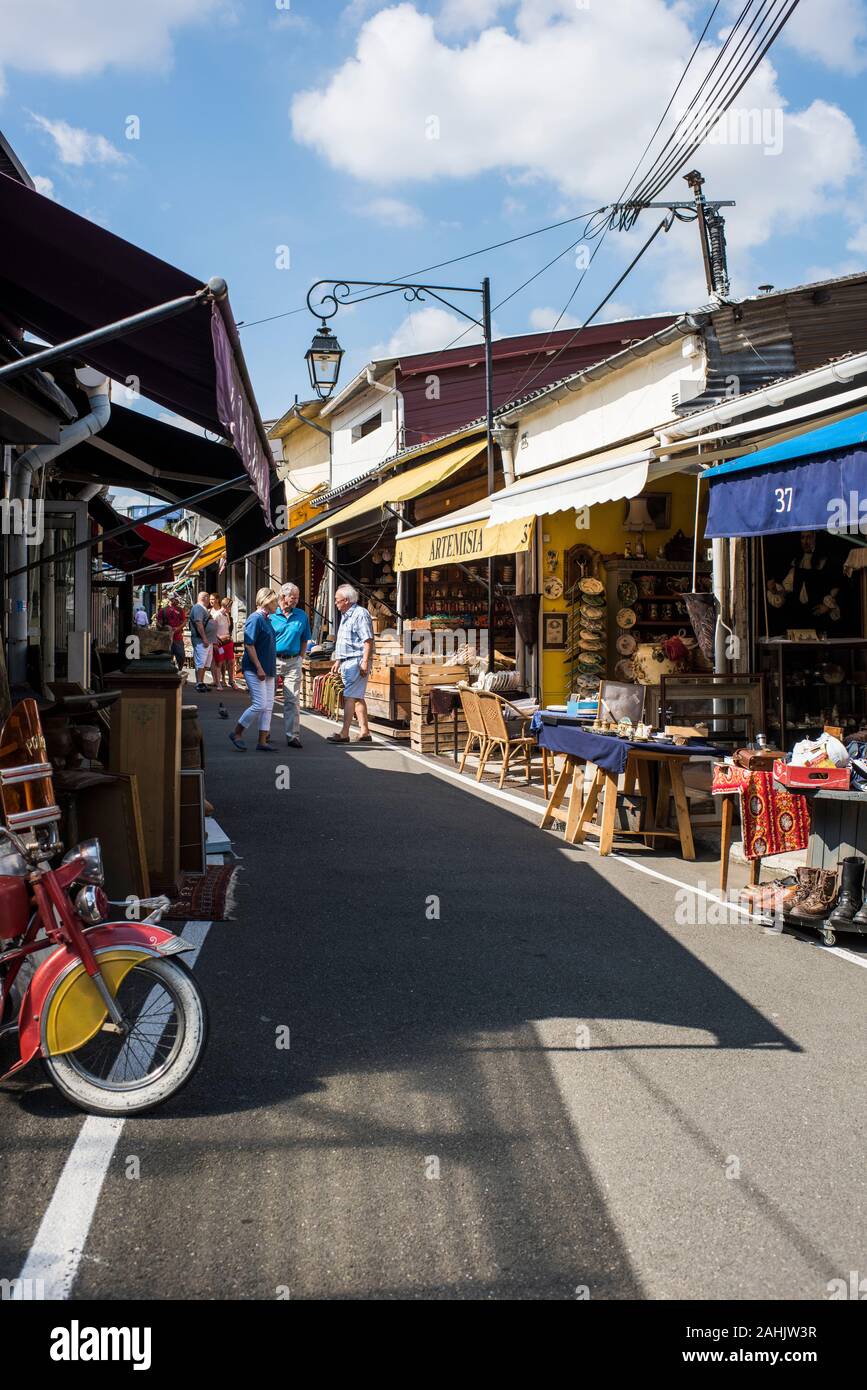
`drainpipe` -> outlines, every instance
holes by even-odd
[[[90,368],[76,370],[76,376],[89,398],[91,409],[86,415],[60,429],[58,442],[34,447],[22,454],[13,464],[12,483],[12,499],[20,504],[23,521],[30,501],[40,470],[66,451],[96,434],[104,427],[110,417],[110,401],[107,378]],[[9,630],[9,678],[12,685],[24,683],[26,679],[26,656],[28,641],[28,600],[29,576],[26,572],[14,576],[10,583],[11,612]],[[9,551],[10,572],[27,564],[27,538],[23,525],[10,535]]]
[[[366,379],[369,386],[383,394],[394,395],[396,400],[396,451],[400,452],[405,446],[404,402],[402,394],[397,387],[385,385],[375,379],[372,369],[369,365],[366,369]]]
[[[514,458],[515,446],[518,432],[517,427],[499,425],[494,428],[493,434],[495,442],[499,446],[501,454],[505,485],[508,486],[514,483],[516,479]]]

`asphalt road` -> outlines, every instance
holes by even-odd
[[[865,1268],[865,971],[855,961],[752,925],[678,925],[677,886],[537,830],[537,815],[460,785],[390,747],[347,748],[325,744],[323,721],[305,720],[304,749],[268,756],[232,749],[212,695],[199,699],[207,746],[207,792],[242,861],[236,921],[212,925],[195,966],[212,1010],[210,1051],[192,1085],[159,1113],[124,1124],[76,1267],[73,1298],[399,1298],[824,1299],[829,1281]],[[0,1278],[20,1273],[83,1121],[46,1084],[0,1091]]]

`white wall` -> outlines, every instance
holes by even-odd
[[[609,447],[623,439],[649,431],[674,417],[673,400],[687,400],[704,390],[706,369],[703,345],[693,357],[684,355],[684,344],[697,345],[699,338],[680,341],[586,385],[542,409],[531,410],[519,419],[515,453],[516,476],[524,476],[590,451]]]
[[[301,423],[282,439],[282,457],[277,463],[277,474],[286,483],[286,500],[289,507],[319,486],[328,486],[330,481],[330,456],[329,439],[318,430]]]
[[[363,475],[397,452],[399,446],[398,435],[399,422],[398,397],[392,392],[386,393],[367,386],[343,406],[338,406],[329,418],[332,434],[332,470],[331,487],[338,487]],[[382,423],[379,429],[354,442],[352,436],[352,429],[381,410]],[[393,373],[383,384],[392,384]]]

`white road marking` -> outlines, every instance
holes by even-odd
[[[125,1124],[125,1119],[87,1116],[64,1167],[21,1272],[15,1292],[20,1297],[22,1288],[43,1287],[46,1300],[65,1300],[70,1297],[83,1255],[103,1184]],[[184,923],[182,935],[196,948],[183,956],[191,968],[195,963],[212,923],[207,921]]]
[[[466,791],[475,792],[541,815],[542,803],[535,804],[526,798],[496,787],[477,782],[455,768],[445,767],[374,734],[374,742],[396,750],[401,756],[435,774],[456,782]],[[637,871],[700,895],[729,907],[759,925],[768,926],[767,922],[751,913],[749,909],[729,903],[710,892],[661,872],[638,860],[613,852],[609,857]],[[793,932],[797,939],[863,968],[867,968],[867,956],[863,957],[843,947],[825,947],[818,940]],[[582,847],[563,846],[565,850],[583,848],[598,853],[598,844],[586,841]],[[334,721],[322,716],[306,713],[304,719],[315,719],[333,726]]]

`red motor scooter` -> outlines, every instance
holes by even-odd
[[[0,1048],[2,1081],[38,1057],[56,1087],[70,1102],[90,1113],[111,1116],[137,1115],[163,1103],[187,1084],[200,1062],[207,1040],[207,1008],[194,976],[178,955],[194,947],[158,924],[170,901],[160,897],[139,904],[149,914],[140,921],[110,921],[99,842],[91,839],[70,851],[56,869],[49,863],[62,849],[58,837],[59,808],[54,804],[52,775],[35,700],[18,703],[0,734],[0,800],[6,823],[0,826]]]

